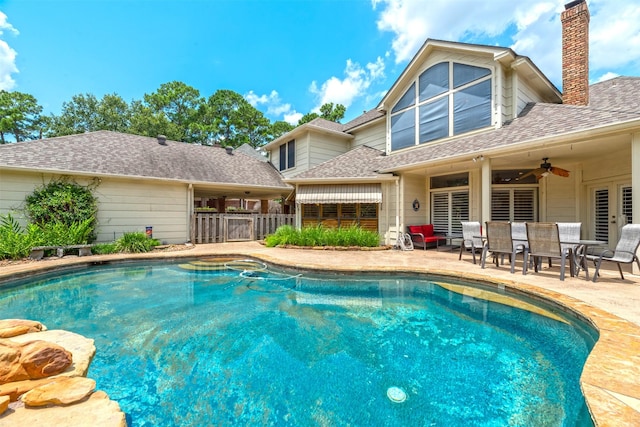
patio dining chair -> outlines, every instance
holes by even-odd
[[[481,260],[481,268],[485,268],[486,258],[490,251],[494,258],[497,267],[499,263],[498,255],[508,255],[510,259],[511,274],[515,272],[515,261],[517,253],[523,253],[523,261],[526,261],[526,248],[520,243],[512,239],[511,223],[499,221],[488,221],[486,224],[486,233],[487,241],[483,248]]]
[[[473,264],[476,264],[476,251],[482,251],[484,244],[481,235],[482,231],[480,222],[461,222],[463,238],[460,247],[459,260],[461,260],[463,251],[470,251],[473,258]]]
[[[640,270],[640,261],[637,256],[636,253],[640,244],[640,224],[628,224],[622,227],[620,238],[613,252],[609,250],[603,252],[598,255],[591,255],[587,254],[586,258],[593,261],[595,265],[595,272],[593,276],[593,282],[596,282],[598,277],[600,268],[603,261],[616,262],[622,279],[624,281],[624,276],[622,271],[621,264],[632,264],[635,260]]]
[[[562,250],[560,242],[558,223],[549,223],[527,222],[526,227],[529,247],[524,266],[523,274],[527,273],[528,257],[533,256],[534,271],[538,272],[542,258],[547,258],[551,259],[555,258],[560,259],[560,280],[563,281],[565,277],[565,269],[568,259],[570,268],[570,273],[572,277],[574,276],[573,263],[570,250]]]

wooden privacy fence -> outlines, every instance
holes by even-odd
[[[282,225],[294,225],[295,221],[295,215],[291,214],[219,214],[198,212],[193,215],[191,225],[191,242],[196,244],[225,242],[234,241],[241,241],[262,240],[267,235],[275,232],[278,227]]]

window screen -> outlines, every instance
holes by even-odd
[[[490,75],[491,71],[489,69],[465,64],[454,63],[453,68],[453,76],[454,88],[457,88],[471,82],[486,76]]]
[[[415,104],[415,84],[414,82],[392,109],[392,113],[402,110],[411,106]]]
[[[487,80],[459,91],[454,94],[454,134],[459,134],[491,125],[491,80]]]
[[[446,137],[449,135],[449,97],[445,97],[423,105],[419,108],[420,132],[420,143],[426,142]]]
[[[287,164],[288,168],[292,168],[295,167],[295,140],[292,140],[287,143]]]
[[[442,62],[431,67],[421,74],[419,78],[419,101],[421,102],[429,99],[441,94],[446,93],[449,89],[449,62]]]
[[[392,150],[396,150],[415,145],[415,110],[411,109],[391,117],[391,140]]]

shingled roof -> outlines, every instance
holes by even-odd
[[[190,183],[235,184],[273,188],[279,190],[287,190],[292,188],[282,181],[282,176],[272,165],[257,158],[238,151],[228,154],[224,148],[190,144],[168,140],[163,146],[154,138],[107,131],[98,131],[89,133],[0,145],[0,168],[93,176],[116,176],[140,178],[170,180]]]
[[[343,154],[325,162],[300,174],[296,175],[293,180],[297,181],[302,180],[309,180],[333,178],[336,179],[379,179],[381,175],[377,172],[382,166],[386,158],[384,152],[365,146],[360,146]]]

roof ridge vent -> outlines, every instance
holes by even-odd
[[[166,143],[167,137],[164,135],[158,135],[157,138],[158,143],[161,145],[167,145]]]
[[[231,146],[226,146],[225,149],[227,153],[227,154],[232,155],[233,153],[233,147]]]

